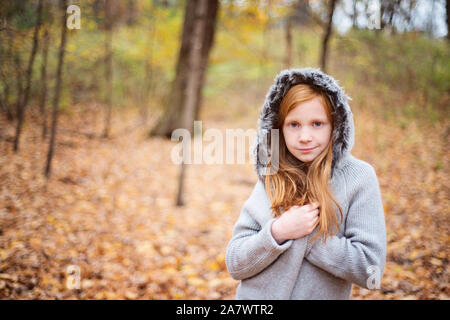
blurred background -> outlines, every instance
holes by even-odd
[[[225,251],[234,224],[257,179],[249,153],[244,163],[177,164],[170,158],[178,141],[170,140],[173,130],[184,127],[193,134],[193,120],[202,121],[202,130],[217,129],[225,136],[226,129],[256,130],[259,111],[276,74],[286,68],[315,67],[332,75],[352,99],[349,103],[354,114],[356,133],[353,155],[371,164],[376,170],[382,194],[387,227],[388,251],[386,267],[380,290],[370,291],[354,285],[351,299],[449,299],[449,144],[450,44],[448,0],[155,0],[59,1],[42,0],[0,1],[0,299],[233,299],[237,283],[228,275],[224,261]]]

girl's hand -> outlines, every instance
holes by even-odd
[[[310,204],[299,207],[300,206],[293,206],[274,222],[271,229],[272,235],[279,245],[280,244],[291,239],[297,239],[309,234],[315,229],[319,221],[319,203],[315,202],[315,203]]]

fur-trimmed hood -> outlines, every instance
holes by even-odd
[[[258,121],[258,128],[253,150],[253,154],[255,161],[255,170],[260,180],[264,182],[264,175],[266,171],[267,160],[270,156],[270,138],[271,130],[275,125],[278,119],[278,113],[281,101],[292,86],[303,83],[313,85],[322,89],[327,95],[332,103],[335,122],[332,135],[333,145],[332,175],[337,167],[339,167],[342,161],[350,152],[354,144],[354,128],[353,115],[347,101],[351,99],[338,84],[336,80],[319,69],[307,68],[299,69],[287,69],[283,70],[276,76],[273,84],[266,95],[265,101],[262,107]]]

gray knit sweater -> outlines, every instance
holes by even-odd
[[[349,299],[353,283],[368,289],[378,289],[384,271],[386,254],[386,234],[383,207],[378,181],[374,168],[370,164],[354,157],[350,152],[354,142],[354,130],[353,117],[347,102],[350,99],[338,85],[334,79],[317,69],[306,68],[283,70],[275,79],[275,83],[269,90],[258,121],[258,132],[254,146],[255,164],[258,180],[250,196],[243,206],[226,251],[226,265],[231,276],[237,280],[241,280],[236,293],[236,299]],[[270,155],[270,146],[264,143],[263,137],[273,126],[277,118],[278,108],[282,98],[292,86],[299,83],[308,83],[321,87],[329,96],[335,112],[335,129],[333,133],[333,155],[331,184],[335,196],[343,211],[344,218],[337,235],[327,239],[323,245],[321,236],[311,245],[306,242],[317,233],[317,229],[308,236],[278,244],[271,234],[271,226],[275,219],[271,215],[270,203],[263,182],[264,156]]]

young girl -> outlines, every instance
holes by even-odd
[[[348,97],[333,78],[317,69],[306,68],[284,70],[275,77],[275,83],[268,92],[258,122],[258,131],[254,146],[255,168],[258,180],[250,196],[243,206],[226,251],[226,264],[231,277],[241,281],[236,292],[236,299],[349,299],[353,284],[370,289],[378,289],[384,271],[386,252],[386,234],[383,207],[376,173],[372,166],[350,154],[354,141],[354,126],[352,113],[347,103]],[[278,140],[273,140],[272,129],[278,129]]]

